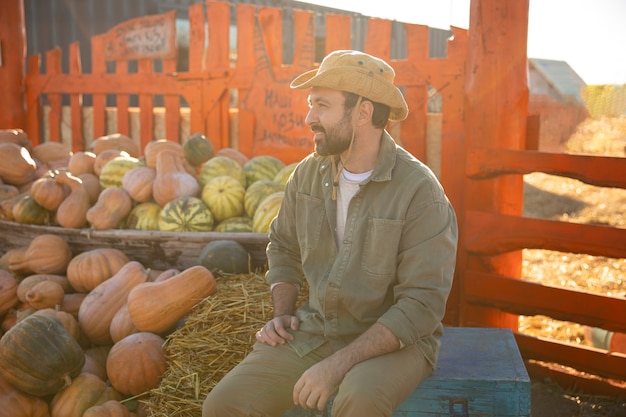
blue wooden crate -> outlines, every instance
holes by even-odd
[[[488,328],[447,327],[444,332],[438,365],[432,376],[421,384],[393,413],[395,417],[530,417],[530,381],[512,332],[508,329]],[[293,408],[281,417],[330,417],[330,404],[324,412]]]

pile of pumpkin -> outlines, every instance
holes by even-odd
[[[0,137],[0,219],[35,225],[54,225],[68,228],[123,229],[182,232],[192,231],[243,232],[267,233],[271,221],[277,213],[283,196],[286,182],[295,167],[295,163],[287,165],[271,155],[260,155],[250,158],[234,148],[223,148],[216,152],[212,142],[201,134],[193,134],[182,143],[164,139],[153,140],[142,149],[132,138],[118,133],[99,137],[92,142],[89,150],[72,152],[63,143],[47,142],[34,146],[22,130],[2,130]]]
[[[130,259],[122,251],[111,248],[97,248],[74,255],[66,241],[58,235],[43,234],[34,238],[28,247],[11,249],[0,258],[0,412],[0,416],[23,417],[124,417],[145,415],[146,411],[136,399],[158,385],[168,364],[163,348],[166,336],[184,323],[184,319],[195,305],[215,293],[217,286],[214,273],[202,265],[195,265],[183,270],[153,271]]]

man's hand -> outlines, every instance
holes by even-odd
[[[275,317],[266,323],[256,334],[257,341],[273,346],[283,344],[288,340],[293,340],[293,335],[288,332],[287,329],[296,330],[298,329],[299,321],[296,316],[288,315],[281,315],[283,316]]]
[[[306,408],[312,409],[316,408],[321,411],[324,409],[330,397],[336,390],[343,379],[347,370],[343,366],[336,364],[332,357],[330,357],[314,365],[304,372],[294,386],[293,396],[294,404]]]

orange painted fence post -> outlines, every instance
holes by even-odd
[[[527,67],[527,37],[529,0],[472,0],[470,8],[470,20],[469,41],[465,75],[465,126],[467,149],[480,148],[513,149],[524,149],[528,102]],[[523,176],[511,175],[495,179],[467,180],[464,203],[464,213],[471,210],[514,215],[522,215],[523,203]],[[463,232],[461,232],[461,262],[457,267],[464,271],[468,269],[493,273],[516,278],[521,278],[522,252],[518,250],[490,257],[470,255],[463,249]],[[473,306],[463,303],[462,324],[512,328],[514,332],[518,330],[518,317],[493,308]],[[466,288],[473,283],[465,280],[462,285]]]
[[[24,102],[25,79],[26,35],[23,0],[2,0],[0,4],[0,83],[2,94],[2,100],[0,100],[0,129],[25,129],[26,119],[26,112]]]

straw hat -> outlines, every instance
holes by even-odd
[[[408,113],[408,106],[401,92],[393,83],[395,74],[393,68],[383,60],[362,52],[351,50],[338,50],[331,53],[324,58],[318,69],[305,72],[293,80],[291,84],[292,88],[302,89],[317,86],[354,93],[370,100],[384,104],[391,108],[389,120],[402,120],[406,118]]]

